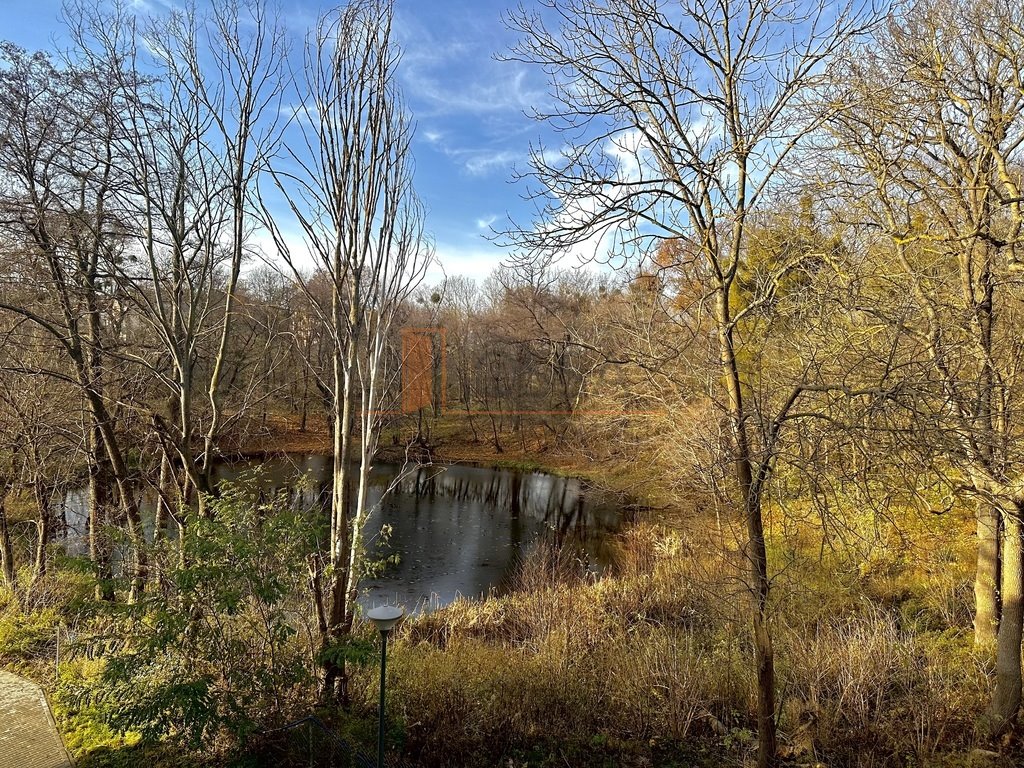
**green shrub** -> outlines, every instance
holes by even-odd
[[[65,708],[83,718],[97,720],[117,734],[136,734],[144,743],[174,742],[195,750],[231,751],[261,727],[281,723],[308,701],[310,690],[309,652],[297,635],[294,616],[300,608],[304,574],[304,556],[315,526],[310,519],[289,509],[285,499],[261,500],[237,485],[212,502],[209,519],[195,519],[186,530],[180,557],[175,541],[155,553],[155,565],[161,572],[161,590],[150,590],[136,605],[111,605],[104,634],[119,641],[95,674],[64,681],[60,692]],[[87,642],[103,644],[104,637],[93,636]]]

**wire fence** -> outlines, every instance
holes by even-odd
[[[263,765],[285,768],[377,768],[376,755],[368,753],[344,738],[316,716],[309,716],[277,728],[262,732],[258,738],[254,756]],[[414,768],[411,764],[401,758],[386,756],[382,768]]]

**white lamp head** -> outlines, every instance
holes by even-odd
[[[400,606],[381,606],[369,610],[366,615],[375,625],[380,632],[385,632],[393,628],[404,615],[404,608]]]

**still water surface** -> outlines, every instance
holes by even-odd
[[[427,609],[449,603],[459,595],[478,596],[494,590],[500,593],[510,586],[524,557],[543,542],[571,549],[595,572],[609,563],[607,536],[619,527],[622,517],[620,503],[572,479],[541,473],[458,465],[403,468],[394,464],[380,464],[372,471],[368,502],[372,510],[365,527],[367,537],[375,537],[385,522],[393,529],[386,545],[375,551],[376,556],[398,555],[398,561],[377,578],[363,582],[359,601],[367,606],[386,602]],[[291,455],[222,465],[218,472],[221,480],[230,480],[259,469],[259,482],[269,490],[287,489],[297,504],[327,508],[330,499],[331,457],[311,455]],[[82,490],[69,493],[65,506],[69,532],[68,549],[81,550],[86,530],[87,494]],[[143,496],[143,507],[151,534],[153,498]]]

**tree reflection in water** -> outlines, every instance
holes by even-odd
[[[361,600],[365,605],[397,600],[410,607],[437,607],[460,595],[473,596],[508,589],[523,558],[542,543],[575,553],[591,570],[601,571],[608,563],[607,535],[618,528],[622,515],[619,502],[587,488],[578,480],[541,473],[457,465],[410,467],[403,473],[399,465],[382,464],[374,468],[369,499],[374,508],[366,524],[372,547],[380,543],[375,537],[384,522],[393,528],[389,541],[374,553],[379,557],[397,555],[400,562],[362,586]],[[305,454],[225,465],[217,472],[221,480],[235,480],[244,473],[256,470],[267,493],[285,491],[296,506],[326,509],[330,499],[330,458]],[[75,490],[67,495],[64,506],[69,528],[67,546],[74,553],[85,537],[85,495]],[[141,494],[150,537],[152,533],[153,497],[145,492]]]

